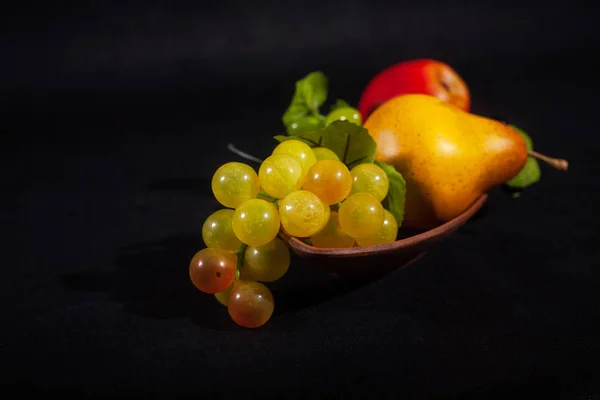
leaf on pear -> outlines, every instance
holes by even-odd
[[[328,81],[326,76],[320,71],[316,71],[309,74],[296,82],[294,95],[288,108],[282,117],[282,121],[289,133],[292,124],[297,123],[300,119],[309,115],[318,116],[319,108],[326,100],[328,89]]]
[[[388,177],[389,183],[389,187],[387,196],[382,202],[385,208],[388,209],[395,218],[399,226],[402,226],[405,209],[406,187],[406,182],[402,176],[393,166],[386,163],[375,160],[374,163],[384,170],[384,171]]]
[[[540,180],[541,176],[541,170],[538,161],[533,157],[528,157],[526,164],[516,176],[506,182],[506,185],[513,188],[522,189],[532,185]],[[509,125],[514,129],[524,138],[528,152],[529,151],[533,150],[533,144],[531,139],[523,130],[513,125]]]
[[[315,131],[307,132],[294,136],[274,136],[280,142],[288,140],[300,140],[308,144],[312,147],[325,147],[333,151],[345,165],[351,168],[361,163],[369,163],[373,162],[376,151],[376,144],[373,138],[364,127],[347,121],[338,120],[323,128]]]

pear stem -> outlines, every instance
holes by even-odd
[[[563,159],[549,157],[532,150],[528,151],[529,156],[533,157],[537,159],[545,162],[556,169],[562,171],[567,171],[569,164],[567,160]]]

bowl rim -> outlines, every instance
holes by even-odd
[[[337,248],[318,248],[305,243],[299,239],[288,235],[281,229],[279,236],[295,251],[306,255],[318,256],[341,257],[368,256],[368,255],[392,253],[398,250],[414,247],[431,240],[451,233],[460,227],[478,211],[484,204],[488,198],[488,194],[482,194],[465,210],[461,214],[439,226],[412,236],[389,243],[365,247]]]

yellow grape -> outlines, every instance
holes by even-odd
[[[339,222],[343,230],[356,239],[363,238],[375,235],[382,226],[384,218],[384,210],[381,204],[373,195],[366,193],[358,193],[349,196],[343,203],[338,210],[339,218]]]
[[[335,160],[339,161],[339,158],[336,153],[329,149],[324,147],[317,147],[312,149],[316,157],[317,161],[329,159],[327,160]]]
[[[235,162],[229,162],[219,167],[213,176],[211,185],[213,193],[218,202],[224,206],[230,208],[235,208],[247,200],[256,198],[259,190],[259,184],[258,177],[253,168],[246,164]]]
[[[395,218],[388,210],[384,210],[384,220],[382,226],[377,233],[373,236],[368,237],[364,238],[360,238],[356,239],[359,246],[364,247],[372,246],[380,244],[390,243],[395,241],[398,233],[398,225]]]
[[[389,185],[389,181],[386,173],[377,165],[369,163],[363,163],[354,167],[350,172],[353,180],[351,193],[369,193],[376,197],[378,201],[382,202],[388,193]]]
[[[278,280],[287,272],[290,262],[290,254],[289,249],[281,239],[277,238],[263,246],[256,247],[248,246],[245,251],[244,262],[242,271],[254,280],[265,282],[272,282]]]
[[[319,232],[328,222],[330,215],[330,209],[313,193],[304,190],[300,190],[291,193],[279,202],[279,212],[281,220],[281,224],[287,233],[296,237],[309,237]]]
[[[293,191],[300,189],[303,183],[304,175],[301,164],[292,156],[285,154],[277,154],[270,156],[264,160],[260,167],[258,176],[261,188],[268,194],[276,198],[282,198]]]
[[[353,247],[355,239],[350,236],[343,230],[339,224],[339,217],[337,212],[333,211],[332,210],[330,218],[325,228],[311,238],[313,246],[320,248],[344,248]]]
[[[207,247],[212,248],[220,248],[230,250],[237,250],[241,245],[241,241],[236,236],[232,228],[232,218],[235,210],[227,209],[222,209],[215,212],[208,217],[204,223],[202,229],[202,237]]]
[[[284,154],[289,155],[297,159],[300,163],[302,167],[303,171],[303,176],[306,176],[309,170],[316,161],[316,157],[312,149],[305,143],[301,141],[297,140],[289,140],[281,143],[275,148],[272,154]]]
[[[325,204],[330,205],[338,203],[345,199],[349,195],[352,188],[352,178],[348,169],[341,161],[331,160],[320,160],[313,165],[309,172],[303,185],[303,189],[316,194]]]
[[[251,246],[261,246],[267,244],[277,236],[280,226],[280,218],[278,214],[277,209],[273,204],[261,199],[253,199],[247,201],[238,207],[235,211],[232,220],[232,225],[235,235],[244,243]]]

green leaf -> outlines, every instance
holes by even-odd
[[[320,71],[316,71],[309,74],[296,82],[294,95],[288,108],[282,118],[283,123],[288,131],[288,134],[292,124],[309,115],[319,116],[319,107],[326,101],[328,89],[328,81],[326,76]]]
[[[526,133],[521,129],[513,125],[508,125],[515,130],[522,136],[525,141],[527,150],[529,151],[533,150],[533,144],[532,140],[527,133]]]
[[[402,176],[393,166],[383,162],[378,161],[374,161],[375,164],[382,168],[388,177],[389,183],[389,187],[387,196],[382,202],[385,208],[388,209],[395,218],[399,226],[401,226],[403,221],[405,208],[406,186],[406,182]]]
[[[514,188],[525,188],[532,185],[540,180],[541,176],[541,172],[538,161],[530,156],[525,165],[521,171],[513,178],[506,182],[507,185]]]
[[[344,108],[351,107],[347,102],[341,99],[337,99],[336,103],[332,105],[331,106],[330,111],[333,111],[340,108]]]
[[[328,92],[328,80],[322,71],[317,71],[309,74],[303,79],[297,82],[295,89],[301,93],[302,98],[313,114],[317,113],[320,106],[326,101]]]
[[[328,148],[338,155],[341,161],[350,168],[361,163],[368,163],[373,162],[376,152],[376,142],[364,127],[345,120],[339,120],[333,122],[323,129],[323,139],[320,146]]]
[[[376,144],[374,140],[365,128],[350,122],[338,120],[319,130],[303,133],[296,136],[277,136],[274,138],[280,142],[294,139],[303,141],[313,147],[326,147],[333,151],[340,159],[345,164],[350,168],[361,163],[368,163],[373,162],[376,151]]]
[[[516,176],[506,182],[507,186],[520,189],[525,188],[539,181],[541,177],[541,172],[538,161],[532,157],[528,157],[526,164]],[[533,150],[533,144],[531,138],[522,130],[514,125],[509,125],[514,129],[524,138],[526,145],[528,151]]]
[[[285,126],[288,133],[292,130],[292,124],[296,123],[303,118],[309,116],[309,109],[305,104],[298,100],[296,100],[296,95],[292,101],[292,102],[284,114],[282,120]]]

